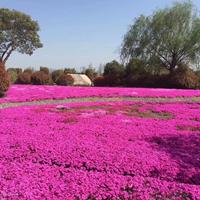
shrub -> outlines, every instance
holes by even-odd
[[[172,88],[172,86],[170,82],[170,75],[168,74],[159,74],[161,75],[157,75],[154,79],[155,79],[155,82],[154,87],[157,88]]]
[[[76,74],[77,72],[75,68],[65,68],[64,71],[65,74]]]
[[[194,73],[200,78],[200,70],[198,70]]]
[[[16,72],[17,70],[17,74],[23,73],[21,72],[24,71],[20,68],[15,68]]]
[[[136,75],[131,75],[129,76],[127,81],[126,84],[127,86],[134,87],[157,87],[156,84],[156,77],[150,74],[134,74]]]
[[[107,86],[108,84],[106,78],[103,76],[99,76],[95,78],[93,82],[95,84],[93,85],[99,87],[103,86]]]
[[[8,90],[10,83],[8,72],[5,70],[5,66],[1,63],[0,64],[0,97],[3,97],[6,91]]]
[[[7,71],[9,75],[10,79],[10,80],[12,83],[16,83],[17,80],[20,73],[21,74],[22,73],[22,69],[20,68],[8,68]]]
[[[50,74],[48,67],[40,67],[40,71],[45,73],[46,74]]]
[[[153,76],[147,69],[145,62],[141,61],[143,60],[135,59],[133,59],[126,65],[125,70],[125,83],[127,86],[144,87],[151,87],[153,84],[154,86],[154,78]]]
[[[14,71],[18,74],[22,73],[23,69],[22,71],[22,68],[8,68],[7,71]]]
[[[95,81],[93,80],[97,77],[97,73],[94,68],[87,68],[84,73],[89,77],[91,81]]]
[[[54,83],[56,83],[58,79],[64,72],[63,70],[56,70],[52,72],[51,76]]]
[[[11,83],[16,83],[18,78],[18,75],[16,71],[11,70],[7,70],[7,72],[9,76]]]
[[[31,73],[30,73],[26,71],[22,73],[18,76],[17,83],[22,84],[31,84]]]
[[[36,71],[38,72],[34,72],[31,77],[31,83],[36,85],[40,85],[51,84],[52,82],[52,81],[49,75],[42,71]]]
[[[110,63],[108,63],[105,65],[104,72],[103,76],[105,77],[106,81],[109,86],[119,86],[123,84],[124,73],[125,73],[123,65],[120,64],[115,60]]]
[[[199,87],[199,78],[192,69],[185,65],[180,65],[175,71],[171,72],[170,77],[170,82],[172,87],[186,89],[194,89]]]
[[[198,76],[199,82],[198,87],[200,90],[200,70],[199,70],[194,73]]]
[[[71,75],[67,74],[63,74],[56,80],[56,84],[59,85],[64,85],[62,86],[66,85],[65,86],[69,85],[73,85],[74,81],[73,77]]]
[[[26,70],[25,68],[23,72],[25,73],[28,73],[32,75],[33,73],[33,69],[29,68],[26,68]]]

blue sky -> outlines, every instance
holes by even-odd
[[[74,67],[78,69],[82,67],[91,64],[96,67],[114,59],[119,59],[119,50],[123,37],[132,21],[141,14],[149,15],[156,9],[165,7],[172,4],[175,0],[56,0],[0,0],[0,7],[15,9],[26,13],[32,16],[33,19],[38,21],[41,29],[40,33],[41,40],[44,45],[43,49],[36,50],[32,56],[25,55],[21,55],[17,53],[13,53],[7,64],[8,67],[32,67],[36,68],[40,66],[47,66],[51,68],[55,68]],[[193,0],[194,4],[200,9],[200,0]]]

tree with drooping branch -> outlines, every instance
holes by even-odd
[[[132,59],[137,58],[142,60],[146,62],[148,67],[154,66],[158,64],[157,66],[161,65],[168,69],[168,70],[172,71],[178,66],[182,64],[195,64],[199,60],[200,48],[200,19],[191,1],[187,1],[182,3],[176,3],[171,7],[156,11],[151,16],[147,16],[141,15],[130,28],[124,38],[122,45],[121,52],[121,56],[123,60],[128,62]]]

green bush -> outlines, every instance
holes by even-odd
[[[111,62],[106,64],[105,66],[103,75],[106,80],[106,81],[109,87],[110,86],[119,86],[123,84],[123,82],[125,71],[124,66],[119,63],[115,60]]]
[[[1,62],[0,64],[0,97],[3,97],[4,96],[6,91],[8,90],[10,83],[9,75],[7,71],[6,72],[5,67]]]
[[[22,68],[8,68],[8,72],[9,70],[13,71],[16,71],[17,74],[23,73],[21,72],[23,71]]]
[[[53,82],[56,83],[58,79],[64,72],[63,70],[54,70],[51,75]]]
[[[25,73],[28,73],[32,75],[33,73],[33,69],[29,68],[26,68],[26,70],[25,68],[23,72]]]
[[[22,71],[22,68],[8,68],[7,71],[9,72],[10,71],[14,71],[18,74],[22,73],[23,69]]]
[[[22,73],[22,69],[20,68],[8,68],[7,71],[9,75],[10,79],[10,80],[12,83],[16,83],[17,80],[20,73],[21,74]]]
[[[18,78],[18,75],[16,71],[10,70],[11,71],[7,71],[10,78],[11,83],[16,83]]]
[[[68,86],[69,85],[73,85],[74,81],[74,80],[71,75],[67,74],[63,74],[56,80],[56,84],[59,85]]]
[[[107,86],[108,84],[106,78],[103,76],[99,76],[97,77],[93,80],[94,86],[98,87]]]
[[[126,84],[127,86],[132,87],[159,87],[157,86],[156,85],[156,77],[150,74],[144,74],[142,75],[140,74],[137,74],[133,75],[131,77],[131,74],[128,78],[128,82]]]
[[[94,68],[87,68],[84,73],[86,75],[90,78],[91,81],[95,81],[93,80],[97,77],[97,73]]]
[[[42,71],[36,71],[38,72],[34,72],[31,77],[31,83],[35,85],[47,85],[52,84],[52,81],[50,75],[49,75]]]
[[[126,86],[137,87],[150,87],[154,85],[154,77],[147,69],[146,64],[142,61],[138,59],[133,59],[126,65],[125,70],[125,81]]]
[[[195,89],[199,87],[199,78],[192,69],[185,65],[180,65],[175,71],[171,72],[170,77],[170,83],[173,88],[191,89]]]
[[[199,77],[200,77],[200,70],[198,70],[194,73]]]
[[[76,74],[77,72],[75,68],[65,68],[64,71],[65,74]]]
[[[30,73],[26,71],[20,74],[19,75],[17,81],[18,84],[31,84],[31,73]]]
[[[152,87],[157,88],[172,88],[172,86],[170,82],[170,75],[168,74],[162,74],[154,76],[154,86]]]
[[[40,67],[40,71],[45,73],[46,74],[50,75],[48,74],[50,74],[49,69],[48,67]]]
[[[195,73],[198,77],[199,80],[198,89],[200,89],[200,70],[196,71]]]

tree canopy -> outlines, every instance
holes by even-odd
[[[122,84],[122,80],[124,77],[124,66],[115,60],[113,60],[113,61],[106,64],[104,68],[104,72],[103,75],[106,79],[107,84],[110,86],[118,86]]]
[[[176,3],[171,7],[155,11],[151,16],[141,16],[135,20],[134,24],[130,26],[130,28],[124,37],[121,50],[121,57],[123,61],[129,61],[134,58],[140,59],[146,62],[148,66],[152,67],[151,66],[158,63],[165,67],[171,71],[175,69],[179,65],[183,63],[188,64],[194,64],[198,61],[199,57],[200,49],[200,19],[191,1],[180,3]]]
[[[40,38],[38,34],[39,29],[39,25],[36,21],[32,20],[30,16],[18,11],[6,9],[2,8],[1,10],[0,8],[0,62],[5,63],[8,59],[14,50],[15,51],[24,54],[32,55],[35,49],[43,47],[41,46],[43,46],[41,42],[40,43]]]
[[[97,74],[96,69],[91,66],[87,67],[89,68],[86,68],[84,72],[90,79],[92,81],[97,77],[98,73]]]

